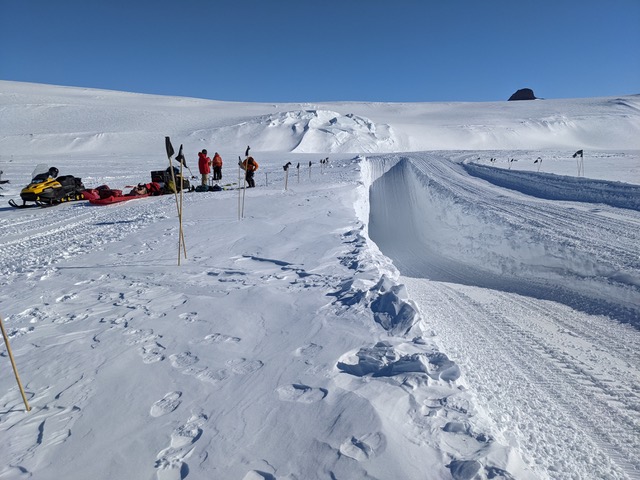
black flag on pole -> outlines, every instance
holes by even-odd
[[[175,152],[172,146],[170,139],[170,137],[166,136],[165,139],[165,143],[167,155],[170,160],[172,156],[173,156]]]
[[[578,150],[577,152],[573,154],[573,158],[579,157],[577,156],[583,157],[583,150]]]
[[[183,154],[183,145],[181,144],[180,146],[178,155],[175,158],[176,161],[183,164],[185,168],[189,168],[186,163],[186,160]]]

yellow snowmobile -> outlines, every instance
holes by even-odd
[[[55,166],[50,168],[46,165],[42,164],[37,166],[33,173],[31,182],[22,190],[20,194],[23,204],[19,205],[12,199],[8,201],[11,206],[16,208],[45,207],[56,205],[63,202],[75,201],[84,199],[83,192],[85,188],[80,178],[70,175],[58,177],[58,170]],[[26,204],[31,201],[34,204]]]

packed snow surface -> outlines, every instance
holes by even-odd
[[[31,410],[25,411],[4,341],[0,346],[0,479],[329,479],[640,479],[640,100],[639,96],[521,102],[422,104],[340,103],[280,105],[220,102],[0,81],[0,163],[3,206],[0,210],[0,312]],[[148,197],[110,206],[94,206],[83,200],[48,208],[13,209],[5,201],[16,199],[37,164],[47,163],[93,187],[103,184],[122,189],[150,180],[150,171],[168,168],[163,137],[184,145],[190,181],[198,184],[197,154],[202,148],[223,154],[223,191],[184,193],[183,228],[185,244],[181,254],[175,196]],[[237,163],[248,145],[259,164],[256,189],[242,190]],[[581,148],[585,158],[572,157]]]

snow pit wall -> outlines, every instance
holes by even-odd
[[[584,235],[568,236],[566,231],[547,224],[544,228],[531,221],[542,204],[515,199],[514,206],[507,208],[494,201],[495,191],[487,190],[487,196],[471,194],[464,191],[469,179],[463,169],[446,171],[441,165],[452,164],[447,159],[425,153],[408,156],[390,155],[371,158],[362,162],[362,180],[368,195],[368,202],[361,201],[359,215],[366,227],[366,235],[379,254],[387,258],[402,275],[511,292],[526,296],[560,302],[588,313],[610,315],[626,323],[637,324],[640,314],[637,303],[638,285],[632,274],[624,274],[615,256],[606,252],[606,245],[598,245],[598,239],[584,239]],[[546,214],[557,214],[553,203]]]

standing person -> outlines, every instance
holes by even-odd
[[[221,172],[223,163],[222,159],[218,152],[216,152],[212,160],[213,174],[213,181],[217,181],[221,180],[222,176]]]
[[[239,165],[246,171],[245,178],[249,188],[255,187],[254,173],[258,168],[258,164],[253,157],[249,156]]]
[[[210,172],[211,159],[207,155],[207,150],[203,149],[198,155],[198,162],[199,170],[202,176],[201,185],[207,186],[208,182],[208,176]]]

